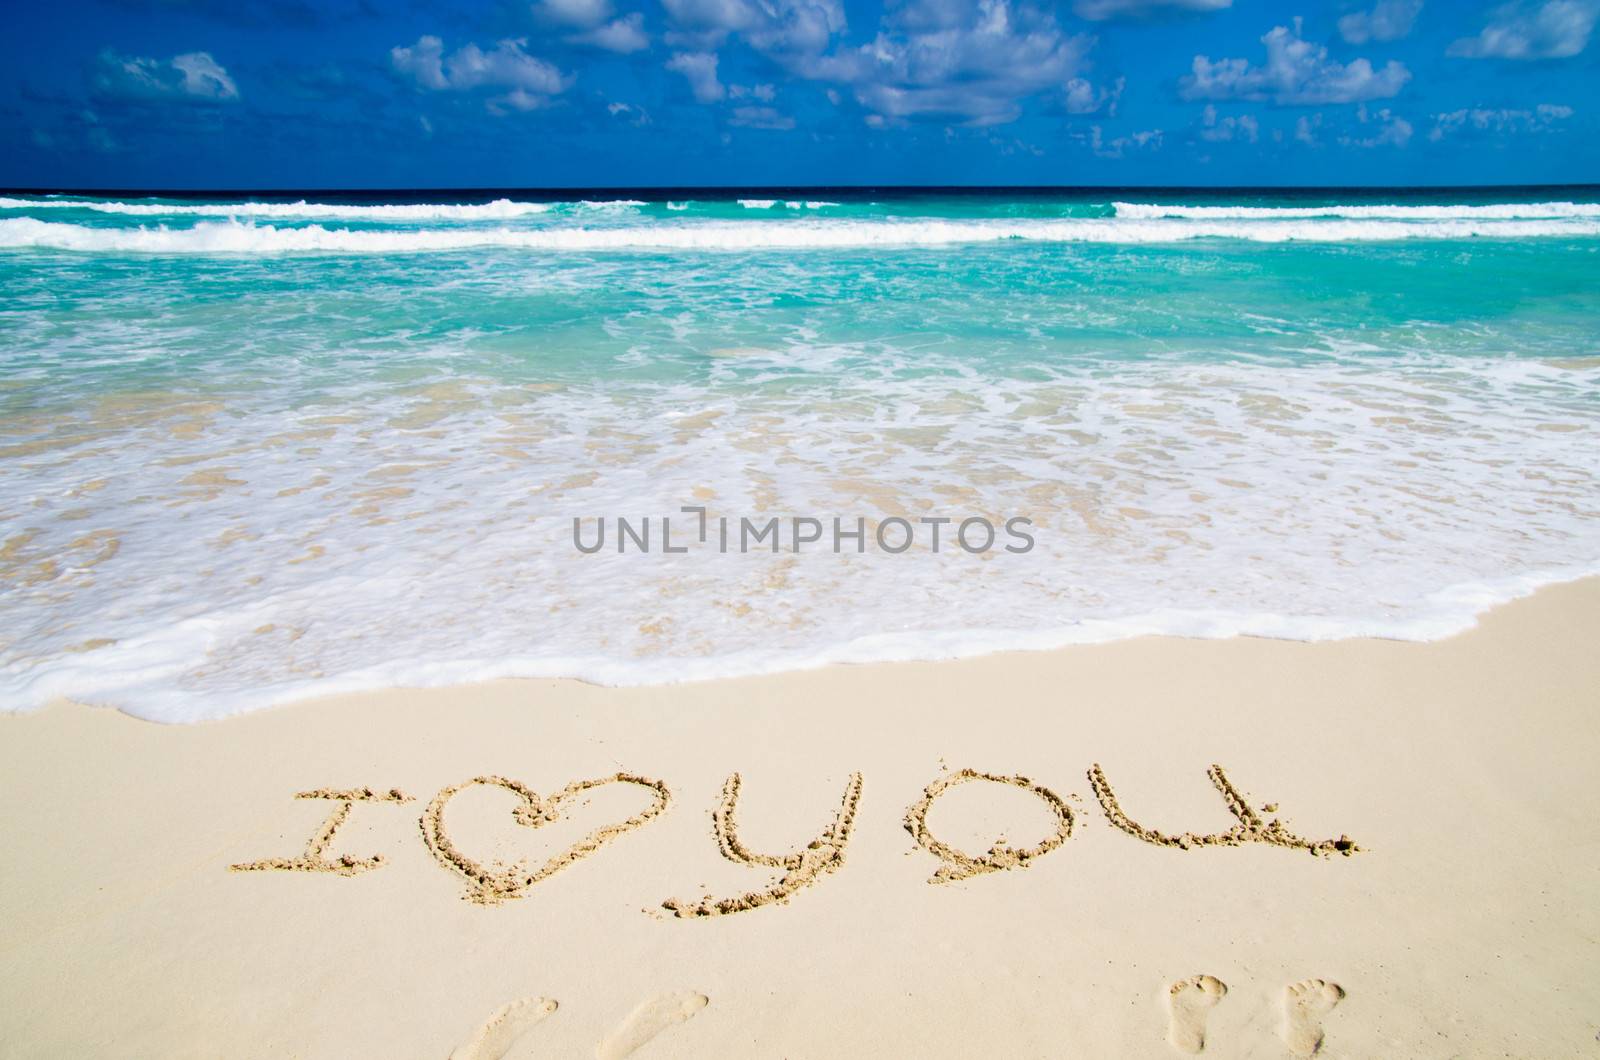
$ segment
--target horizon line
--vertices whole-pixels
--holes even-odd
[[[754,193],[977,192],[1211,192],[1267,193],[1278,192],[1430,192],[1525,191],[1548,189],[1600,189],[1600,182],[1543,182],[1504,184],[1287,184],[1265,185],[1212,184],[930,184],[867,183],[863,184],[575,185],[470,185],[335,187],[105,187],[0,186],[0,193],[26,195],[186,197],[215,196],[368,195],[400,193],[485,195],[510,192],[546,196],[568,193],[622,193],[670,195],[693,192],[725,194]]]

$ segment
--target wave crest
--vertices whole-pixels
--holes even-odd
[[[229,221],[202,221],[190,227],[103,228],[25,218],[0,219],[0,248],[48,248],[83,252],[179,254],[272,254],[289,253],[402,254],[505,248],[560,252],[651,250],[718,251],[934,246],[1015,240],[1060,243],[1151,244],[1210,239],[1273,243],[1296,241],[1330,243],[1428,239],[1582,237],[1600,236],[1600,219],[1538,220],[1461,219],[1425,222],[1341,219],[1266,223],[1243,220],[1132,220],[1127,218],[982,221],[903,220],[859,221],[722,222],[602,228],[361,230],[310,225],[289,227]]]
[[[126,216],[174,216],[315,219],[341,219],[371,221],[463,221],[506,220],[548,213],[564,207],[586,209],[613,209],[642,206],[642,201],[586,201],[578,203],[524,202],[502,198],[479,204],[375,204],[369,205],[313,203],[302,200],[292,202],[184,203],[148,203],[70,199],[23,199],[0,196],[0,210],[71,209]]]
[[[1113,202],[1112,206],[1118,218],[1136,219],[1253,220],[1285,220],[1319,218],[1422,220],[1517,220],[1583,218],[1600,218],[1600,203],[1546,202],[1469,205],[1334,205],[1303,207],[1200,206]]]

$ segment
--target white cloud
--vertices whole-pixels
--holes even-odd
[[[665,38],[681,47],[667,67],[686,76],[701,102],[715,102],[733,93],[715,80],[716,48],[734,36],[794,76],[849,90],[874,126],[920,120],[980,126],[1009,122],[1020,115],[1022,100],[1047,92],[1063,92],[1068,109],[1114,105],[1118,91],[1076,86],[1094,38],[1063,33],[1050,10],[1027,0],[903,0],[889,4],[873,40],[857,46],[841,46],[837,39],[847,26],[840,0],[662,0],[672,25]]]
[[[751,98],[768,103],[772,102],[776,97],[776,88],[774,84],[768,83],[762,83],[751,86],[737,85],[728,85],[727,88],[729,97],[736,100],[740,99]]]
[[[1124,17],[1143,17],[1174,12],[1206,12],[1224,9],[1231,6],[1232,0],[1075,0],[1073,7],[1074,13],[1083,18],[1096,21]]]
[[[425,35],[412,47],[393,47],[390,54],[391,65],[397,72],[410,75],[420,87],[436,90],[440,90],[451,87],[443,69],[442,56],[443,47],[441,38]]]
[[[1159,149],[1162,144],[1163,132],[1159,129],[1143,130],[1109,140],[1105,139],[1100,125],[1095,125],[1090,128],[1088,140],[1090,148],[1096,156],[1107,158],[1122,158],[1128,149],[1148,148],[1152,150]]]
[[[726,94],[725,88],[719,80],[717,74],[718,58],[715,53],[707,52],[675,53],[665,65],[668,70],[681,74],[686,78],[694,98],[701,103],[713,103],[722,100]]]
[[[1403,64],[1392,60],[1378,70],[1364,57],[1343,65],[1329,58],[1326,47],[1303,40],[1298,17],[1293,28],[1278,26],[1261,38],[1268,54],[1265,65],[1254,66],[1244,59],[1223,59],[1215,62],[1200,54],[1193,59],[1192,72],[1180,80],[1181,94],[1188,99],[1226,100],[1230,99],[1267,100],[1284,105],[1314,105],[1355,102],[1394,97],[1412,76]]]
[[[1413,135],[1413,126],[1405,119],[1393,114],[1388,108],[1384,108],[1371,115],[1363,104],[1358,111],[1358,121],[1364,125],[1371,121],[1380,126],[1372,135],[1365,137],[1342,136],[1339,141],[1342,146],[1351,146],[1363,148],[1373,148],[1388,145],[1398,148],[1404,148]]]
[[[1042,158],[1045,154],[1044,149],[1036,145],[1017,138],[1004,138],[990,134],[986,138],[986,142],[1003,156],[1014,156],[1024,154]]]
[[[1088,81],[1081,78],[1074,78],[1066,84],[1066,107],[1069,113],[1078,114],[1088,114],[1099,108],[1100,101],[1094,88]]]
[[[1259,122],[1254,116],[1247,114],[1236,116],[1219,117],[1215,106],[1209,103],[1203,111],[1203,124],[1199,134],[1202,140],[1217,142],[1232,141],[1236,139],[1256,143],[1259,137]]]
[[[1435,115],[1433,128],[1429,131],[1429,140],[1437,142],[1448,136],[1462,132],[1482,134],[1509,134],[1543,132],[1549,130],[1554,123],[1569,118],[1574,112],[1570,106],[1545,103],[1531,109],[1461,109]]]
[[[1316,133],[1322,123],[1322,116],[1320,112],[1309,117],[1302,115],[1297,119],[1294,136],[1296,141],[1316,147],[1319,143]]]
[[[487,104],[489,110],[496,114],[504,114],[508,109],[525,112],[535,110],[545,106],[549,101],[549,96],[521,88],[514,88],[504,94],[490,99]]]
[[[629,54],[649,48],[649,38],[643,27],[642,14],[634,13],[605,23],[583,32],[571,35],[565,38],[568,42],[588,45],[619,54]]]
[[[758,51],[769,53],[816,53],[826,48],[834,35],[843,32],[847,25],[845,11],[839,0],[661,0],[677,30],[668,40],[698,51],[716,48],[731,34],[737,33]]]
[[[1449,48],[1447,54],[1458,57],[1477,58],[1499,58],[1523,60],[1570,57],[1583,52],[1600,11],[1600,0],[1549,0],[1541,4],[1510,3],[1495,9],[1489,22],[1477,36],[1458,39]]]
[[[1377,136],[1369,140],[1362,141],[1362,146],[1379,146],[1385,144],[1391,144],[1397,147],[1404,147],[1409,141],[1413,134],[1413,126],[1403,118],[1396,117],[1387,121]]]
[[[1104,106],[1110,116],[1115,116],[1118,102],[1126,84],[1125,78],[1119,77],[1107,88],[1098,89],[1086,79],[1080,77],[1069,80],[1065,87],[1064,105],[1069,114],[1088,114],[1096,112]]]
[[[759,129],[778,130],[792,130],[796,125],[794,118],[783,114],[772,107],[764,106],[736,106],[729,118],[729,124]]]
[[[826,55],[807,57],[790,67],[801,76],[850,87],[857,101],[881,121],[930,120],[980,126],[1009,122],[1020,116],[1022,100],[1046,91],[1060,91],[1081,73],[1094,38],[1063,33],[1050,12],[1025,4],[1014,6],[1006,0],[913,0],[898,9],[870,43]]]
[[[650,115],[641,107],[637,105],[619,101],[608,103],[607,111],[610,115],[621,120],[625,120],[636,126],[642,126],[651,123]]]
[[[588,28],[596,26],[605,21],[611,16],[613,9],[610,0],[539,0],[534,5],[534,11],[543,20],[561,25]]]
[[[178,55],[171,60],[171,66],[182,74],[181,90],[192,96],[217,99],[236,99],[239,95],[236,85],[226,70],[206,52],[196,52]]]
[[[662,4],[673,23],[680,28],[681,40],[711,47],[718,45],[732,32],[749,28],[759,20],[760,12],[743,0],[662,0]]]
[[[146,99],[177,98],[217,101],[231,101],[240,98],[237,86],[225,68],[207,52],[191,52],[178,55],[169,60],[122,56],[108,49],[99,54],[94,81],[96,89],[109,95]]]
[[[391,48],[390,59],[394,70],[413,79],[420,88],[433,91],[469,91],[483,88],[504,90],[503,94],[488,100],[490,108],[498,113],[507,108],[526,111],[548,104],[550,98],[566,90],[571,81],[554,66],[525,52],[526,39],[502,40],[487,52],[471,42],[446,55],[440,38],[425,34],[412,46]]]
[[[1409,33],[1423,5],[1423,0],[1380,0],[1371,10],[1353,12],[1340,18],[1337,26],[1346,43],[1363,44],[1372,41],[1386,42],[1403,38]]]
[[[643,15],[638,13],[613,18],[614,9],[611,0],[539,0],[533,6],[534,14],[544,22],[577,30],[561,38],[566,42],[594,47],[626,55],[649,47],[649,38],[643,27]]]

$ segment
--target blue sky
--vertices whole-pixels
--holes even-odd
[[[199,188],[478,187],[778,184],[1436,184],[1600,181],[1600,46],[1593,42],[1600,0],[1338,0],[1323,4],[1243,0],[886,0],[504,0],[476,5],[368,0],[71,0],[12,8],[0,54],[0,183],[8,186]]]

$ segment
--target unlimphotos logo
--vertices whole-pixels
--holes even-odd
[[[616,552],[686,554],[693,548],[708,547],[722,553],[829,551],[865,553],[871,547],[886,554],[901,554],[920,544],[934,554],[955,549],[973,555],[998,550],[1013,554],[1028,554],[1035,546],[1031,518],[1013,515],[998,524],[983,516],[921,516],[914,520],[896,516],[870,522],[866,517],[767,516],[754,518],[710,515],[704,506],[684,506],[679,513],[694,517],[675,543],[670,516],[573,518],[572,537],[576,550],[590,555],[607,549],[608,536]]]

